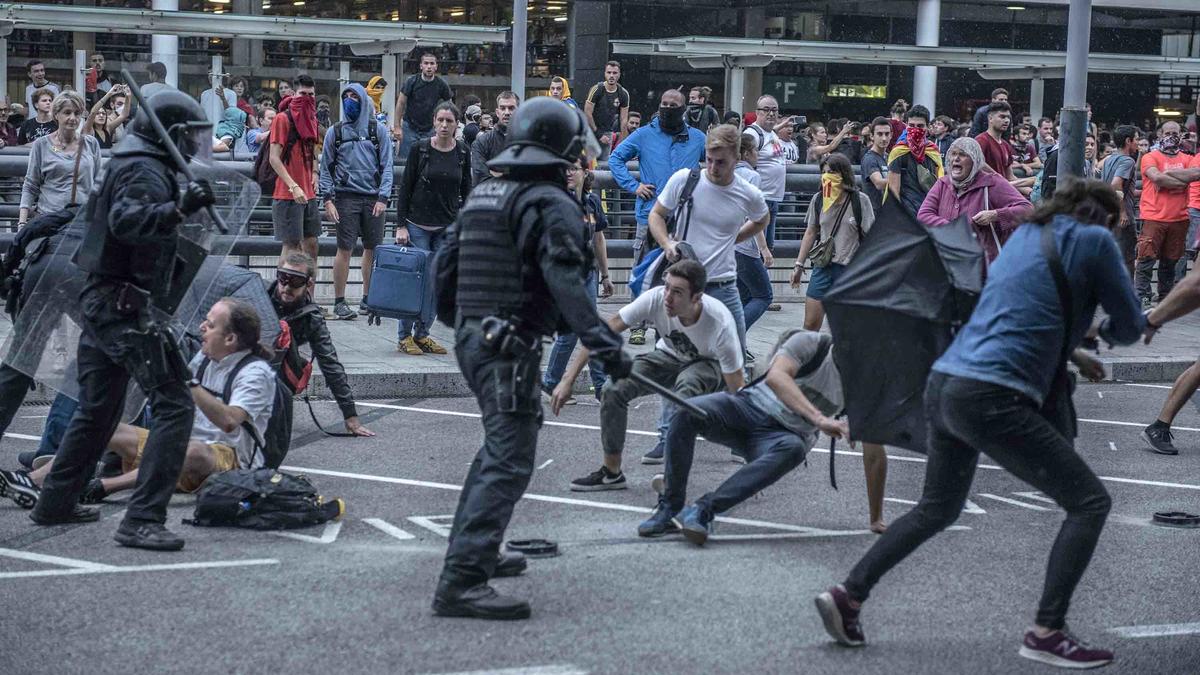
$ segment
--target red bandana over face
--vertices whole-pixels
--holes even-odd
[[[913,157],[919,162],[923,162],[925,158],[926,140],[926,129],[910,125],[906,129],[906,142]]]

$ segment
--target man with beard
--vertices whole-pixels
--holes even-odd
[[[686,117],[688,125],[706,134],[711,127],[720,124],[720,116],[710,103],[712,92],[711,87],[701,86],[694,86],[689,93]]]
[[[79,407],[72,419],[31,519],[42,526],[99,520],[99,511],[78,505],[79,497],[121,416],[126,386],[132,378],[148,397],[152,422],[136,487],[115,538],[123,546],[174,551],[182,549],[185,541],[165,528],[166,508],[182,468],[194,416],[194,405],[187,384],[191,376],[174,337],[160,327],[152,314],[164,311],[180,281],[174,277],[179,227],[186,217],[216,202],[211,188],[203,179],[189,183],[180,196],[175,164],[143,108],[107,166],[104,181],[87,203],[87,226],[73,262],[89,276],[80,299],[84,318],[77,358],[80,388]],[[161,92],[149,103],[185,159],[194,155],[212,136],[199,103],[181,92]]]
[[[1145,309],[1149,309],[1152,301],[1151,277],[1157,263],[1158,269],[1158,301],[1166,297],[1174,286],[1176,262],[1184,256],[1189,220],[1187,210],[1189,184],[1200,177],[1200,169],[1188,168],[1192,157],[1181,151],[1182,130],[1177,122],[1168,121],[1161,126],[1158,146],[1141,159],[1142,185],[1140,212],[1143,222],[1136,249],[1135,289]]]
[[[491,177],[500,176],[499,171],[489,171],[488,162],[504,149],[510,120],[520,103],[519,95],[511,91],[503,91],[496,97],[496,128],[480,133],[471,146],[472,185],[477,185]]]
[[[277,269],[276,280],[267,290],[279,319],[287,324],[291,338],[288,346],[277,353],[279,379],[284,395],[278,398],[278,408],[272,416],[265,437],[268,456],[282,459],[289,449],[293,416],[293,397],[297,389],[297,378],[312,367],[299,350],[304,344],[308,345],[343,416],[346,431],[356,436],[370,437],[376,435],[360,423],[344,368],[340,362],[328,328],[319,308],[311,299],[317,271],[315,260],[303,253],[291,253]]]

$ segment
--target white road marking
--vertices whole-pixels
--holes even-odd
[[[343,524],[341,521],[326,523],[323,533],[318,537],[291,532],[270,532],[274,535],[310,543],[325,544],[333,543],[337,538]]]
[[[1037,511],[1050,511],[1051,509],[1044,507],[1027,503],[1012,499],[988,493],[978,493],[978,496],[1029,509]]]
[[[1144,384],[1138,383],[1125,383],[1124,382],[1125,386],[1140,387],[1148,388],[1167,389],[1172,389],[1173,387],[1169,385]]]
[[[1157,487],[1174,488],[1200,491],[1200,485],[1106,476],[1097,476],[1100,480],[1112,482]],[[479,418],[480,414],[437,410],[388,404],[368,403],[360,403],[364,406],[474,418]],[[1084,422],[1139,427],[1145,427],[1140,423],[1085,419],[1080,418],[1078,422]],[[924,464],[928,461],[923,457],[912,457],[904,455],[888,455],[889,460]],[[546,425],[593,430],[599,430],[599,426],[549,422],[545,422]],[[630,429],[627,434],[649,436],[657,438],[657,432],[649,432]],[[979,464],[977,468],[988,470],[1003,470],[999,466],[987,464]],[[861,457],[863,453],[839,450],[837,454]],[[1200,432],[1200,428],[1172,427],[1173,430]],[[828,449],[814,448],[809,452],[828,453]],[[457,485],[453,489],[460,489]]]
[[[857,536],[874,534],[868,529],[860,530],[815,530],[811,532],[798,533],[773,533],[751,534],[719,535],[715,534],[709,537],[709,541],[743,541],[811,538],[837,536]],[[959,525],[953,525],[945,529],[949,531],[971,531],[971,527]]]
[[[500,669],[491,669],[472,671],[464,671],[451,673],[429,674],[425,675],[588,675],[589,671],[570,664],[563,664],[559,665],[535,666]]]
[[[36,436],[24,434],[9,432],[5,432],[4,435],[6,437],[23,440],[38,441],[42,440],[40,436]]]
[[[555,461],[553,459],[549,459],[537,467],[538,470],[541,470],[545,468]]]
[[[1014,492],[1013,495],[1024,497],[1031,500],[1044,502],[1057,506],[1057,502],[1050,498],[1035,491],[1030,491],[1026,492]]]
[[[1103,392],[1101,391],[1097,391],[1098,398],[1103,399]]]
[[[399,540],[411,540],[416,538],[415,536],[398,527],[395,526],[382,519],[376,518],[366,518],[363,522]]]
[[[311,474],[406,485],[456,491],[461,491],[461,486],[427,481],[380,476],[294,466],[285,466],[280,469]],[[522,498],[528,500],[581,506],[638,513],[652,513],[652,508],[615,503],[611,503],[530,493],[526,493]],[[823,532],[828,533],[841,531],[829,530],[758,520],[718,516],[715,521],[734,524],[782,530],[790,532],[805,533]],[[410,517],[409,521],[418,522]],[[428,525],[417,522],[424,527]]]
[[[1118,449],[1115,443],[1115,442],[1110,441],[1109,443],[1109,447],[1111,451],[1117,451]]]
[[[100,563],[48,555],[26,551],[4,548],[0,548],[0,556],[24,560],[32,562],[38,562],[85,570],[97,570],[110,569],[115,566]]]
[[[982,515],[987,512],[968,499],[965,504],[962,513]],[[883,501],[888,501],[902,504],[915,506],[918,502],[916,501],[897,498],[885,497]]]
[[[79,568],[0,573],[0,579],[9,579],[96,574],[188,570],[249,566],[278,565],[280,560],[274,559],[250,559],[237,561],[221,561],[132,566],[115,566],[96,569],[83,569]]]
[[[408,517],[408,520],[419,526],[429,530],[440,536],[448,538],[451,532],[452,527],[452,523],[440,523],[435,520],[453,519],[454,515],[451,514],[447,515],[423,516]]]
[[[1121,637],[1132,638],[1160,637],[1196,634],[1200,633],[1200,622],[1195,623],[1186,623],[1119,627],[1110,629],[1111,632]]]

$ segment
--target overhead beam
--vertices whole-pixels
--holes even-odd
[[[418,45],[435,46],[447,43],[466,44],[505,43],[507,28],[495,27],[395,22],[319,19],[290,17],[225,14],[219,16],[198,12],[116,9],[71,5],[0,4],[0,21],[24,29],[61,30],[65,27],[78,32],[130,34],[145,34],[286,40],[314,42],[361,42],[415,40]]]

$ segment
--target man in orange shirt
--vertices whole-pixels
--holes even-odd
[[[1144,220],[1142,231],[1138,238],[1135,287],[1144,307],[1149,308],[1152,300],[1151,276],[1158,263],[1158,300],[1162,300],[1174,286],[1176,264],[1184,255],[1188,230],[1188,184],[1200,179],[1200,169],[1187,168],[1193,163],[1193,157],[1180,151],[1181,131],[1178,122],[1170,121],[1161,125],[1158,146],[1142,158],[1141,167],[1143,183],[1139,213]]]

